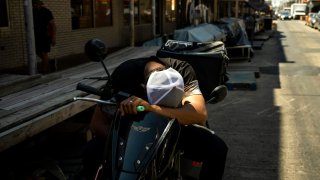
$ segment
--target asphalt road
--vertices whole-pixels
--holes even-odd
[[[225,140],[229,147],[229,151],[224,179],[247,180],[273,180],[277,179],[290,180],[311,180],[320,179],[320,113],[319,109],[320,103],[320,32],[305,25],[303,21],[295,20],[288,21],[277,21],[277,31],[274,36],[265,42],[261,50],[255,50],[255,55],[251,62],[231,62],[229,66],[248,65],[259,67],[261,77],[257,79],[257,91],[243,90],[229,91],[227,98],[221,103],[214,105],[208,105],[210,116],[209,125],[216,133]]]

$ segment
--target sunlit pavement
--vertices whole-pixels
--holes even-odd
[[[245,62],[231,62],[230,66],[239,63],[245,66],[249,65],[259,67],[261,77],[257,79],[257,91],[242,90],[229,91],[228,97],[221,103],[214,105],[208,105],[210,116],[210,125],[215,132],[225,140],[229,147],[229,152],[224,179],[283,179],[294,180],[319,179],[320,175],[320,147],[319,143],[320,135],[320,114],[319,110],[320,102],[320,60],[320,53],[319,48],[320,32],[304,25],[304,21],[277,21],[277,31],[271,39],[267,40],[261,50],[256,50],[251,63]]]

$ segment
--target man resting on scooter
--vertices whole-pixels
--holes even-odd
[[[222,179],[224,171],[226,158],[228,149],[224,141],[214,134],[214,132],[205,127],[208,116],[204,98],[200,90],[194,69],[186,62],[169,58],[158,58],[153,56],[149,58],[144,58],[126,61],[116,68],[112,75],[112,81],[118,91],[124,91],[134,95],[122,101],[120,105],[120,109],[121,115],[130,114],[138,114],[136,107],[140,105],[144,106],[146,111],[154,112],[161,115],[171,118],[175,118],[182,126],[179,142],[179,147],[184,151],[184,155],[194,161],[203,162],[200,174],[200,179],[211,180],[218,179]],[[159,105],[158,101],[150,96],[146,97],[148,93],[148,84],[150,84],[150,79],[155,72],[159,73],[167,71],[169,67],[182,76],[184,91],[180,105],[178,107],[174,107]],[[90,180],[93,176],[97,169],[102,157],[105,139],[107,135],[108,120],[109,116],[98,107],[95,110],[91,123],[92,131],[95,137],[90,143],[91,144],[85,153],[84,160],[84,172],[88,175]],[[180,78],[174,75],[168,78],[168,81],[172,81],[175,78]],[[161,83],[159,87],[164,86]]]

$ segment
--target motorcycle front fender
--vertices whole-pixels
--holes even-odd
[[[128,177],[128,179],[134,178],[137,174],[137,178],[143,172],[154,158],[158,152],[160,147],[163,143],[166,138],[166,141],[168,137],[171,132],[180,132],[180,127],[176,120],[171,120],[165,117],[159,115],[155,113],[150,112],[145,114],[143,118],[137,121],[133,121],[132,123],[127,123],[127,126],[122,129],[126,129],[126,131],[120,133],[117,139],[117,148],[115,149],[113,154],[116,155],[115,161],[116,167],[112,169],[117,170],[118,177]],[[174,133],[174,137],[170,136],[176,142],[178,138],[178,134]],[[124,120],[120,120],[123,122]]]

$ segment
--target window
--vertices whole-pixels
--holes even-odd
[[[166,0],[165,8],[166,6],[165,13],[165,18],[167,22],[175,22],[176,20],[176,0]]]
[[[112,24],[111,4],[111,0],[96,0],[95,9],[95,21],[96,27],[111,26]]]
[[[152,4],[152,0],[134,0],[134,18],[135,24],[141,24],[152,23],[152,8],[151,10]],[[132,0],[124,0],[124,23],[125,25],[129,25],[130,23],[130,1]]]
[[[130,0],[124,0],[124,23],[125,25],[129,25],[130,23]],[[138,0],[134,0],[134,14],[135,24],[138,24]]]
[[[0,0],[0,27],[8,27],[9,23],[8,20],[7,5],[7,0]]]
[[[112,0],[71,0],[72,25],[72,29],[89,28],[96,27],[100,27],[111,26],[112,24]]]
[[[140,22],[141,24],[148,23],[152,23],[152,1],[150,0],[140,0],[140,16],[141,20]]]

